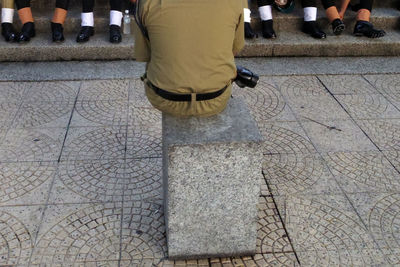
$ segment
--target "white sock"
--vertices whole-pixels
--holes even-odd
[[[304,21],[316,21],[317,15],[317,7],[308,7],[304,8]]]
[[[259,7],[259,11],[260,15],[262,21],[271,20],[272,20],[272,12],[271,5],[265,5],[267,6],[263,6]]]
[[[93,12],[89,12],[85,13],[81,13],[81,26],[88,26],[93,27],[94,25],[94,17]]]
[[[122,12],[114,10],[111,10],[110,13],[110,25],[116,25],[120,27],[121,27],[122,19],[123,15]]]
[[[251,13],[250,9],[246,8],[244,8],[244,22],[246,22],[250,23],[251,21]]]
[[[2,8],[1,17],[1,23],[13,23],[14,9],[8,8]]]

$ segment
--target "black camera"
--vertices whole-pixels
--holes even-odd
[[[242,88],[247,87],[253,88],[257,85],[259,78],[260,77],[248,69],[245,68],[240,66],[237,66],[237,76],[235,80],[234,81],[238,86]]]

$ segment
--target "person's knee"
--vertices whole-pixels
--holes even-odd
[[[60,8],[66,10],[68,10],[69,2],[69,0],[57,0],[56,3],[56,8]]]
[[[17,0],[16,2],[17,8],[18,10],[23,8],[30,7],[30,0]]]

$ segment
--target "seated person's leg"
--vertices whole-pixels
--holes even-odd
[[[57,0],[56,2],[56,6],[52,21],[51,22],[52,38],[53,42],[61,42],[65,40],[63,33],[63,25],[67,16],[68,4],[69,6],[69,0]]]
[[[13,23],[14,9],[14,0],[2,0],[1,24],[2,30],[2,35],[8,43],[10,41],[12,42],[17,40],[17,34],[12,24]]]
[[[326,34],[320,29],[316,21],[317,15],[317,13],[316,0],[302,0],[302,4],[304,12],[304,21],[302,30],[305,34],[306,33],[315,38],[320,39],[326,38]]]
[[[343,22],[335,5],[335,0],[322,0],[323,5],[326,11],[326,15],[332,26],[333,33],[336,35],[340,35],[344,30],[345,26]]]
[[[117,43],[121,42],[122,38],[121,34],[121,30],[122,16],[123,18],[122,11],[122,5],[123,1],[121,0],[110,0],[110,37],[109,39],[111,43]]]
[[[30,0],[17,0],[16,3],[18,11],[19,16],[22,24],[23,24],[21,31],[21,32],[18,37],[18,41],[22,42],[26,42],[30,41],[31,38],[35,36],[35,32],[34,21],[32,13],[30,6]]]
[[[257,0],[262,26],[262,33],[264,38],[276,38],[276,35],[273,26],[272,8],[273,0]]]
[[[94,0],[82,0],[82,4],[81,25],[81,29],[76,39],[77,42],[85,42],[89,41],[90,37],[94,35],[94,16],[93,12],[94,8]]]
[[[369,21],[372,8],[373,1],[371,0],[361,0],[359,6],[358,4],[357,17],[357,22],[354,29],[354,34],[357,36],[365,36],[371,38],[377,38],[382,37],[386,34],[384,30],[374,28],[374,26]]]
[[[255,37],[256,37],[256,35],[253,30],[251,26],[251,11],[248,7],[248,3],[247,0],[243,0],[245,1],[244,16],[244,30],[245,38],[251,39]]]

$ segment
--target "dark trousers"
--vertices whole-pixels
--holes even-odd
[[[30,0],[16,0],[16,5],[18,10],[23,8],[30,7]],[[63,9],[68,10],[69,0],[56,0],[56,8],[60,8]]]
[[[358,9],[366,9],[370,11],[372,10],[373,0],[360,0],[360,3],[357,5],[356,5]],[[335,0],[322,0],[323,5],[325,9],[326,9],[330,7],[335,6]]]
[[[303,8],[308,7],[316,7],[317,0],[302,0],[301,3]],[[274,2],[274,0],[257,0],[257,4],[260,8],[260,6],[272,5]]]
[[[84,13],[93,12],[94,8],[94,0],[82,0],[82,12]],[[122,11],[123,0],[110,0],[110,9],[113,10],[118,11]]]

